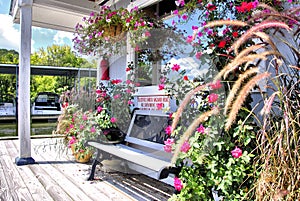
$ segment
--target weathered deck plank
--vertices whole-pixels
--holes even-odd
[[[3,199],[6,200],[13,200],[11,201],[18,200],[30,201],[33,200],[33,199],[23,180],[16,167],[12,162],[12,161],[9,155],[9,150],[7,149],[1,149],[1,156],[0,161],[3,172],[4,179],[1,178],[1,182],[2,181],[6,180],[6,184],[7,186],[5,190],[4,188],[4,192],[8,192],[3,195]]]
[[[36,176],[31,170],[31,169],[26,166],[22,166],[18,167],[16,166],[16,169],[22,177],[23,180],[26,186],[30,189],[30,193],[34,201],[49,201],[53,200],[51,196],[48,194],[44,188],[44,187],[39,181]],[[12,159],[18,155],[17,149],[15,147],[16,145],[12,143],[18,141],[6,141],[5,143],[8,154],[11,158]],[[14,165],[15,167],[15,164],[13,164]]]
[[[22,166],[16,166],[14,161],[18,153],[18,147],[19,145],[17,140],[0,140],[0,200],[10,201],[21,200],[31,201],[50,200],[58,201],[63,200],[86,201],[90,200],[117,201],[128,201],[132,200],[143,201],[166,201],[172,193],[173,188],[167,185],[142,175],[131,175],[119,173],[108,173],[98,170],[96,175],[100,180],[90,181],[86,180],[90,170],[91,164],[82,164],[74,162],[72,155],[58,155],[56,148],[51,145],[55,139],[32,139],[32,157],[36,160],[37,164]],[[45,150],[38,146],[47,141]]]

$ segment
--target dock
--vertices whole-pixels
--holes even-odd
[[[18,200],[35,201],[48,200],[58,201],[62,200],[67,201],[92,201],[96,200],[107,201],[129,201],[133,200],[138,201],[166,201],[174,192],[174,188],[167,184],[140,174],[127,174],[119,172],[109,172],[103,171],[98,167],[96,173],[96,180],[90,181],[86,180],[89,174],[91,163],[85,164],[75,162],[71,153],[67,152],[61,152],[58,145],[61,138],[31,138],[32,156],[36,160],[36,164],[21,166],[16,166],[14,162],[19,152],[19,140],[0,140],[0,200],[13,201]]]

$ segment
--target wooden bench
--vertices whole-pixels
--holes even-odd
[[[171,163],[170,163],[172,155],[169,153],[165,152],[163,148],[164,142],[168,137],[165,132],[165,128],[170,124],[170,120],[167,114],[166,114],[161,111],[155,111],[135,110],[126,136],[124,142],[116,144],[106,144],[96,141],[87,141],[87,145],[94,147],[96,150],[96,156],[93,161],[91,173],[88,180],[94,180],[95,169],[97,164],[101,163],[102,160],[109,158],[113,158],[120,159],[126,163],[130,169],[159,180],[167,178],[179,172],[177,168],[173,167]]]

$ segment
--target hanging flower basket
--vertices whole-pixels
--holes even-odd
[[[75,30],[74,47],[79,53],[88,55],[92,55],[112,53],[118,53],[121,47],[125,45],[126,39],[126,33],[130,32],[130,42],[133,47],[140,42],[146,40],[149,35],[147,33],[153,26],[152,20],[148,18],[145,14],[136,7],[129,11],[124,8],[120,8],[117,10],[113,10],[107,6],[103,6],[98,13],[92,12],[88,18],[83,18],[83,24],[77,23]]]

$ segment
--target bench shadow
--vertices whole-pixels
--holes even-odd
[[[70,161],[66,161],[68,160],[64,161],[35,161],[35,164],[43,165],[50,164],[73,164],[76,162]]]

